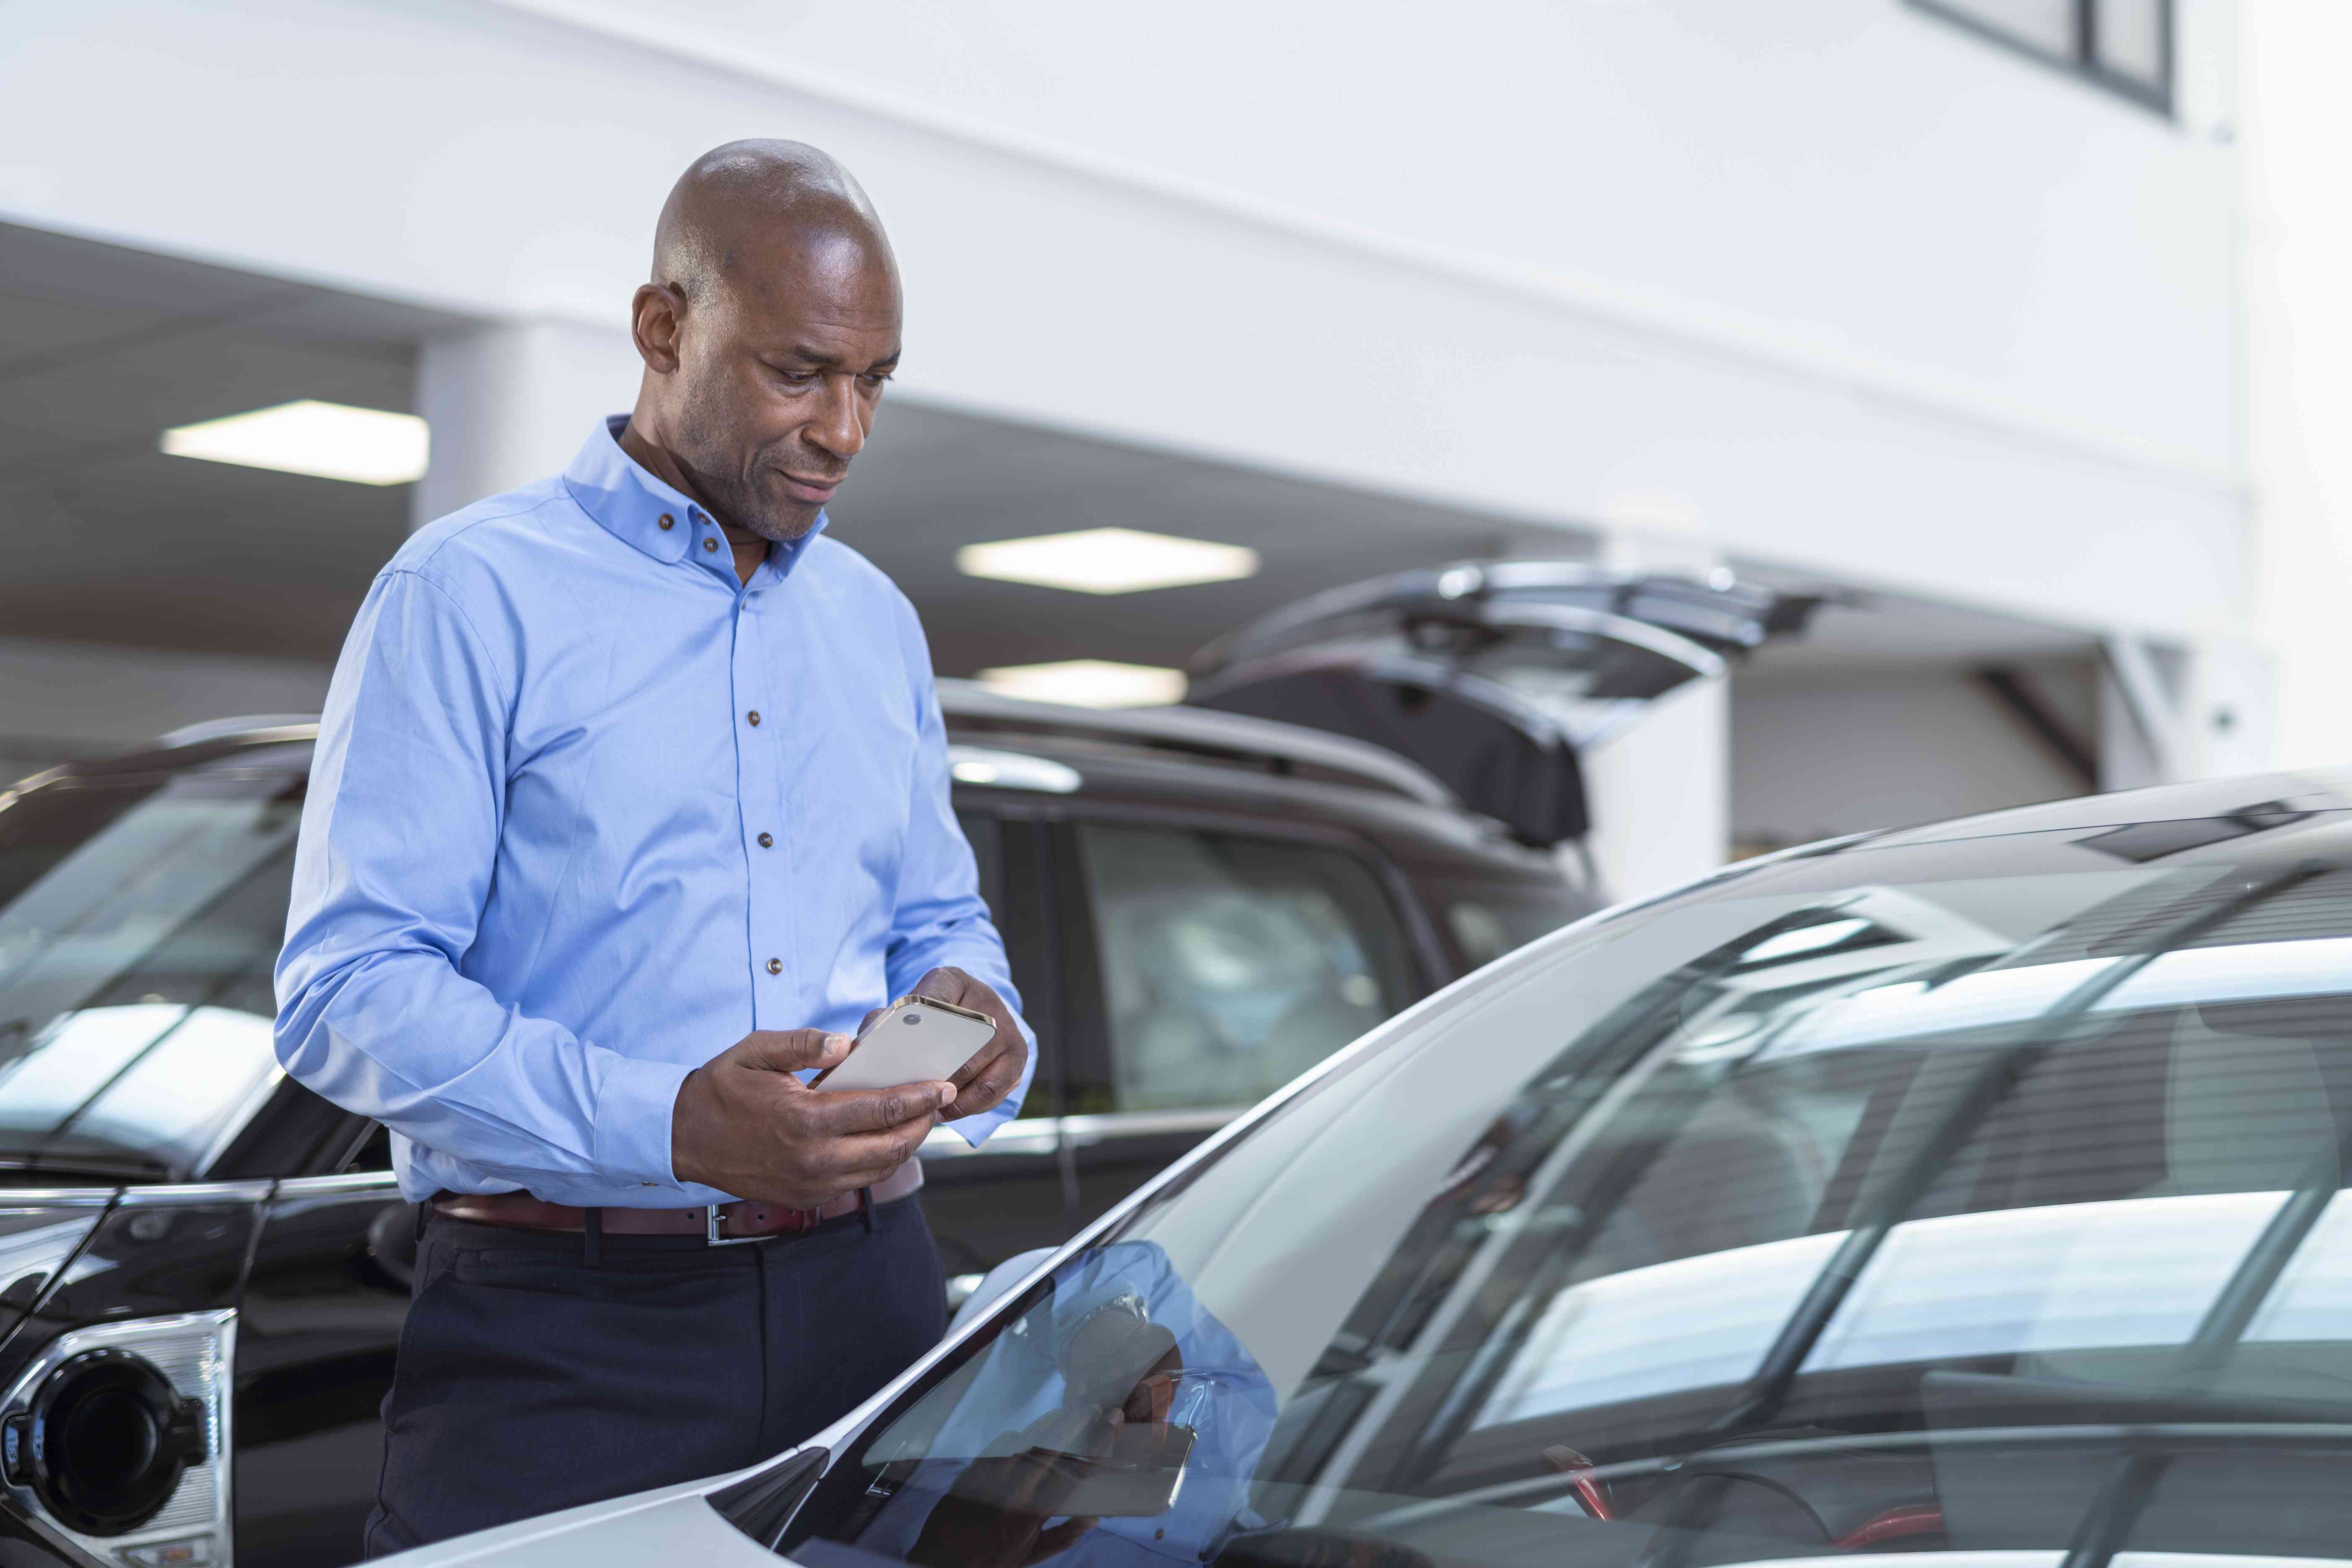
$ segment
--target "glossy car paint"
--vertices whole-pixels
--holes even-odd
[[[235,1561],[244,1568],[318,1568],[352,1560],[380,1470],[380,1415],[406,1309],[417,1215],[399,1198],[378,1131],[283,1081],[253,1109],[205,1174],[236,1178],[147,1187],[15,1188],[0,1194],[0,1389],[9,1388],[58,1336],[92,1325],[234,1310],[233,1397],[210,1456],[234,1521]],[[1414,889],[1420,871],[1486,879],[1580,908],[1549,859],[1428,802],[1331,781],[1280,776],[1245,760],[1223,763],[999,727],[985,745],[1076,773],[1083,784],[1069,792],[958,784],[957,809],[992,843],[991,889],[1039,1037],[1049,1043],[1028,1113],[973,1152],[950,1131],[927,1145],[927,1204],[952,1271],[977,1271],[1007,1256],[1057,1243],[1240,1112],[1232,1109],[1123,1115],[1107,1109],[1108,1065],[1099,1057],[1049,1048],[1101,1010],[1096,978],[1075,969],[1071,929],[1087,917],[1071,836],[1074,823],[1099,819],[1197,826],[1339,846],[1374,869],[1412,940],[1409,994],[1422,994],[1468,966]],[[201,736],[169,752],[68,771],[77,777],[128,777],[200,766],[252,771],[271,790],[299,791],[308,763],[307,731],[291,722]],[[38,1519],[26,1493],[0,1498],[0,1558],[85,1565],[152,1531],[82,1549]],[[719,1522],[711,1542],[740,1546],[742,1535]],[[1200,716],[1211,735],[1227,721]]]
[[[1385,1024],[1232,1123],[1128,1197],[1057,1252],[1042,1258],[1004,1293],[1008,1303],[1155,1196],[1183,1185],[1202,1167],[1300,1096],[1373,1058],[1441,1013],[1467,1013],[1514,989],[1586,933],[1640,910],[1657,910],[1738,895],[1741,884],[1776,867],[1795,870],[1800,891],[1816,860],[1821,887],[1851,886],[1857,878],[1848,865],[1875,847],[1982,846],[1989,854],[2031,854],[2026,836],[2084,829],[2153,830],[2150,838],[2164,838],[2188,825],[2239,823],[2249,835],[2298,816],[2352,808],[2352,771],[2333,771],[2166,788],[2032,808],[1889,835],[1863,835],[1748,861],[1642,903],[1604,911],[1481,969]],[[425,1568],[477,1562],[520,1567],[635,1562],[688,1543],[718,1563],[779,1560],[739,1533],[738,1545],[725,1544],[708,1529],[713,1494],[735,1499],[785,1474],[813,1474],[866,1429],[895,1399],[972,1337],[996,1331],[1002,1312],[992,1310],[971,1318],[872,1400],[803,1447],[762,1467],[520,1523],[421,1551],[403,1560]],[[2037,1550],[1969,1553],[1967,1561],[2011,1568],[2053,1568],[2065,1553]],[[1874,1551],[1873,1560],[1921,1565],[1958,1561],[1951,1553]],[[2143,1204],[2122,1218],[2125,1233],[2166,1226]],[[2277,1560],[2206,1554],[2195,1561],[2213,1564]]]

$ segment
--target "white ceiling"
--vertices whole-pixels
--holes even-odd
[[[372,574],[404,536],[408,492],[165,457],[154,446],[163,427],[304,397],[408,410],[417,341],[458,323],[444,315],[24,228],[0,227],[0,626],[16,637],[329,660]],[[834,531],[897,578],[923,613],[942,672],[1083,656],[1172,665],[1215,635],[1316,589],[1451,557],[1504,552],[1589,553],[1591,536],[1561,530],[1533,536],[1510,520],[900,402],[890,404],[834,510]],[[1261,552],[1262,573],[1253,580],[1107,597],[961,578],[951,566],[958,544],[1111,524],[1244,544]],[[2087,647],[2086,635],[1910,598],[1877,595],[1867,607],[1824,610],[1814,638],[1767,651],[1757,671],[1789,674],[1864,659],[1953,664],[2068,656]]]

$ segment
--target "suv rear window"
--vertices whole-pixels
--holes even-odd
[[[176,1180],[198,1173],[278,1075],[272,1045],[272,968],[283,934],[300,804],[300,775],[247,768],[94,783],[69,781],[29,793],[0,812],[0,1171],[49,1179]]]

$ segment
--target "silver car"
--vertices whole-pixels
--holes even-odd
[[[1973,1568],[2352,1557],[2352,775],[2319,774],[2147,791],[1835,843],[1740,866],[1668,897],[1601,914],[1480,970],[1382,1026],[1219,1135],[1060,1250],[1000,1268],[928,1358],[815,1441],[753,1470],[552,1516],[422,1551],[416,1563],[887,1564],[1685,1564],[1964,1552]]]

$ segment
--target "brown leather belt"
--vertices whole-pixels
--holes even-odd
[[[599,1231],[607,1236],[698,1236],[713,1246],[805,1234],[829,1220],[855,1214],[866,1200],[878,1205],[902,1200],[923,1185],[919,1163],[912,1160],[872,1189],[845,1193],[814,1208],[794,1209],[747,1200],[688,1208],[601,1207]],[[579,1234],[588,1229],[588,1208],[546,1202],[521,1192],[488,1194],[456,1194],[444,1192],[431,1201],[435,1213],[457,1221],[526,1230]]]

